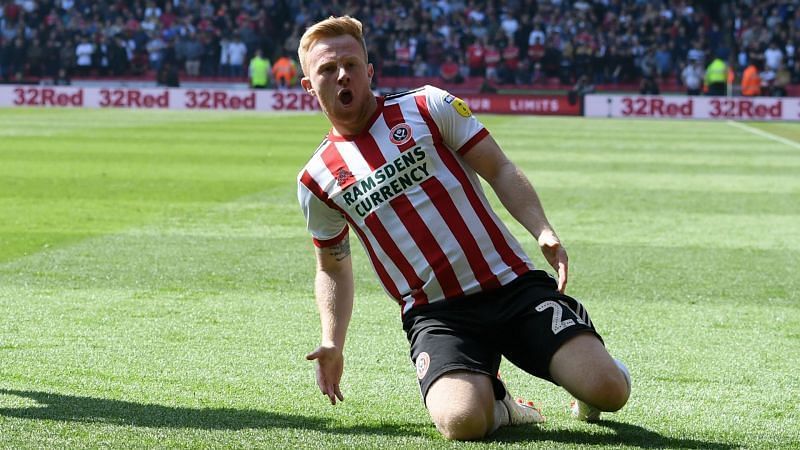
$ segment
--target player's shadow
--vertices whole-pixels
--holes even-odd
[[[502,429],[494,436],[494,440],[502,442],[521,442],[530,441],[588,445],[621,445],[649,449],[667,449],[671,448],[690,449],[729,450],[737,447],[729,444],[693,439],[668,437],[636,425],[605,420],[602,420],[595,425],[611,429],[614,433],[592,433],[575,430],[550,430],[545,427],[535,430],[528,430],[522,431],[522,427],[514,427]]]
[[[383,423],[376,425],[341,426],[323,418],[266,411],[228,408],[197,408],[175,407],[152,404],[142,404],[133,402],[32,391],[0,389],[0,394],[27,398],[36,401],[35,405],[12,408],[0,408],[0,417],[9,417],[74,422],[97,423],[125,426],[157,428],[189,428],[211,430],[267,429],[276,428],[314,430],[325,433],[400,436],[430,436],[430,427],[414,424],[399,424]]]

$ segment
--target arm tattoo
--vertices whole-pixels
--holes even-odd
[[[328,248],[329,255],[334,257],[337,261],[341,261],[350,255],[351,251],[350,248],[349,237],[345,237],[341,242],[332,246]]]

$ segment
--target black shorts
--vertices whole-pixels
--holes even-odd
[[[495,395],[498,400],[505,395],[505,388],[496,378],[502,355],[518,367],[533,375],[555,383],[550,375],[549,364],[556,350],[569,339],[579,333],[590,332],[602,340],[594,328],[586,310],[578,301],[557,291],[556,281],[543,271],[535,270],[521,276],[511,283],[496,290],[414,308],[403,317],[403,326],[411,346],[411,358],[416,366],[423,400],[433,382],[445,373],[457,370],[464,370],[486,374],[493,380]]]

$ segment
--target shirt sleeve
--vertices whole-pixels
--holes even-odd
[[[304,184],[301,182],[298,183],[298,197],[300,205],[306,220],[307,228],[312,237],[314,245],[320,248],[329,247],[342,241],[348,234],[349,228],[345,219],[339,211],[330,207]]]
[[[431,86],[426,86],[426,101],[431,116],[438,127],[444,143],[461,155],[466,153],[490,133],[472,113],[467,103],[463,100],[441,89]]]

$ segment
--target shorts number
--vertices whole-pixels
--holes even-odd
[[[548,308],[553,308],[552,321],[552,328],[553,334],[557,334],[561,331],[571,326],[575,325],[575,321],[572,319],[562,320],[563,311],[562,306],[554,301],[544,301],[536,307],[536,311],[541,312]],[[580,324],[586,324],[578,315],[573,313]]]

